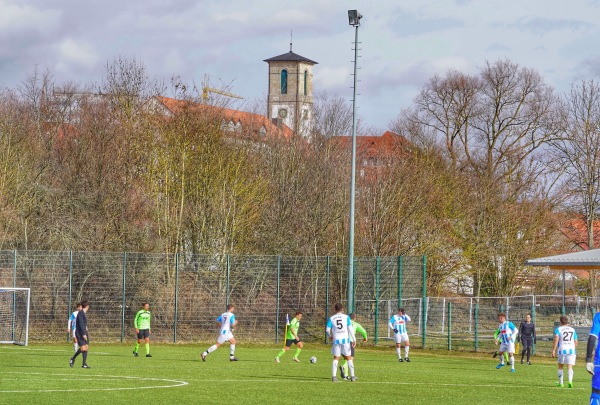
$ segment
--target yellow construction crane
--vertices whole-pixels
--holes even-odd
[[[239,99],[243,99],[243,97],[230,92],[214,88],[209,86],[209,75],[205,74],[202,87],[202,96],[203,100],[209,100],[209,93],[219,94],[227,97]]]

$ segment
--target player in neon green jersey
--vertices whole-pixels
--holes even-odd
[[[138,351],[140,343],[145,340],[146,357],[153,357],[150,353],[150,344],[149,346],[151,327],[150,328],[151,320],[151,313],[149,310],[150,306],[149,303],[142,303],[142,309],[138,311],[134,319],[134,326],[137,337],[137,341],[134,348],[133,355],[138,358]]]
[[[278,354],[275,359],[276,362],[280,363],[280,358],[285,352],[289,350],[292,344],[296,344],[297,347],[294,355],[292,359],[295,362],[300,362],[298,357],[303,347],[303,344],[301,340],[298,336],[298,332],[300,325],[300,321],[302,318],[302,312],[297,310],[295,317],[291,320],[287,330],[285,346]]]
[[[351,320],[351,324],[355,333],[362,335],[364,343],[368,341],[367,333],[365,329],[356,321],[356,314],[354,313],[349,314]],[[342,378],[347,379],[349,378],[348,361],[349,360],[345,360],[344,365],[340,366],[340,370]],[[351,354],[354,359],[355,353],[355,348],[351,346]]]

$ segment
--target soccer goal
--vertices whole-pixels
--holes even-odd
[[[29,309],[30,307],[30,288],[20,288],[0,287],[0,343],[7,344],[14,344],[28,346]]]

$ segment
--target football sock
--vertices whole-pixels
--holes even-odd
[[[134,349],[134,353],[135,351],[137,354],[139,347],[139,343],[136,342]]]
[[[88,353],[87,351],[83,351],[82,354],[83,360],[82,364],[85,365],[87,364],[87,353]]]
[[[216,345],[214,345],[210,347],[206,350],[207,355],[208,354],[214,351],[218,348]]]
[[[337,374],[338,360],[336,360],[334,359],[332,363],[332,376],[335,377],[336,377]]]
[[[514,355],[512,356],[510,356],[510,362],[511,368],[515,369],[514,368]]]
[[[235,344],[231,344],[230,347],[230,358],[234,358],[235,348]]]
[[[568,372],[568,377],[569,383],[572,383],[573,377],[573,373],[574,375],[573,369],[569,369]]]
[[[82,353],[80,348],[78,348],[77,352],[75,352],[74,356],[71,358],[75,359],[78,355]]]
[[[278,354],[277,356],[278,358],[284,355],[285,353],[285,349],[282,349]]]
[[[409,357],[409,346],[405,346],[405,357]]]
[[[299,354],[300,354],[301,350],[300,348],[297,348],[294,355],[295,358],[298,358]]]
[[[74,343],[74,351],[76,352],[78,349],[78,347],[77,343]]]
[[[396,350],[397,354],[399,359],[401,359],[401,348],[397,347]]]
[[[150,347],[149,343],[147,343],[145,344],[146,354],[149,354],[150,348]]]
[[[344,368],[344,371],[345,375],[348,375],[349,370],[348,361],[349,360],[345,360],[345,361],[342,367]]]
[[[563,384],[564,379],[563,378],[563,370],[558,370],[558,374],[559,384]]]
[[[347,360],[348,370],[349,368],[349,373],[351,377],[354,377],[354,367],[353,360]]]

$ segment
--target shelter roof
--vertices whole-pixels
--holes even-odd
[[[526,265],[535,266],[546,266],[554,270],[571,270],[594,269],[600,269],[600,249],[595,249],[591,250],[587,250],[583,251],[534,259],[530,259],[525,262]]]

